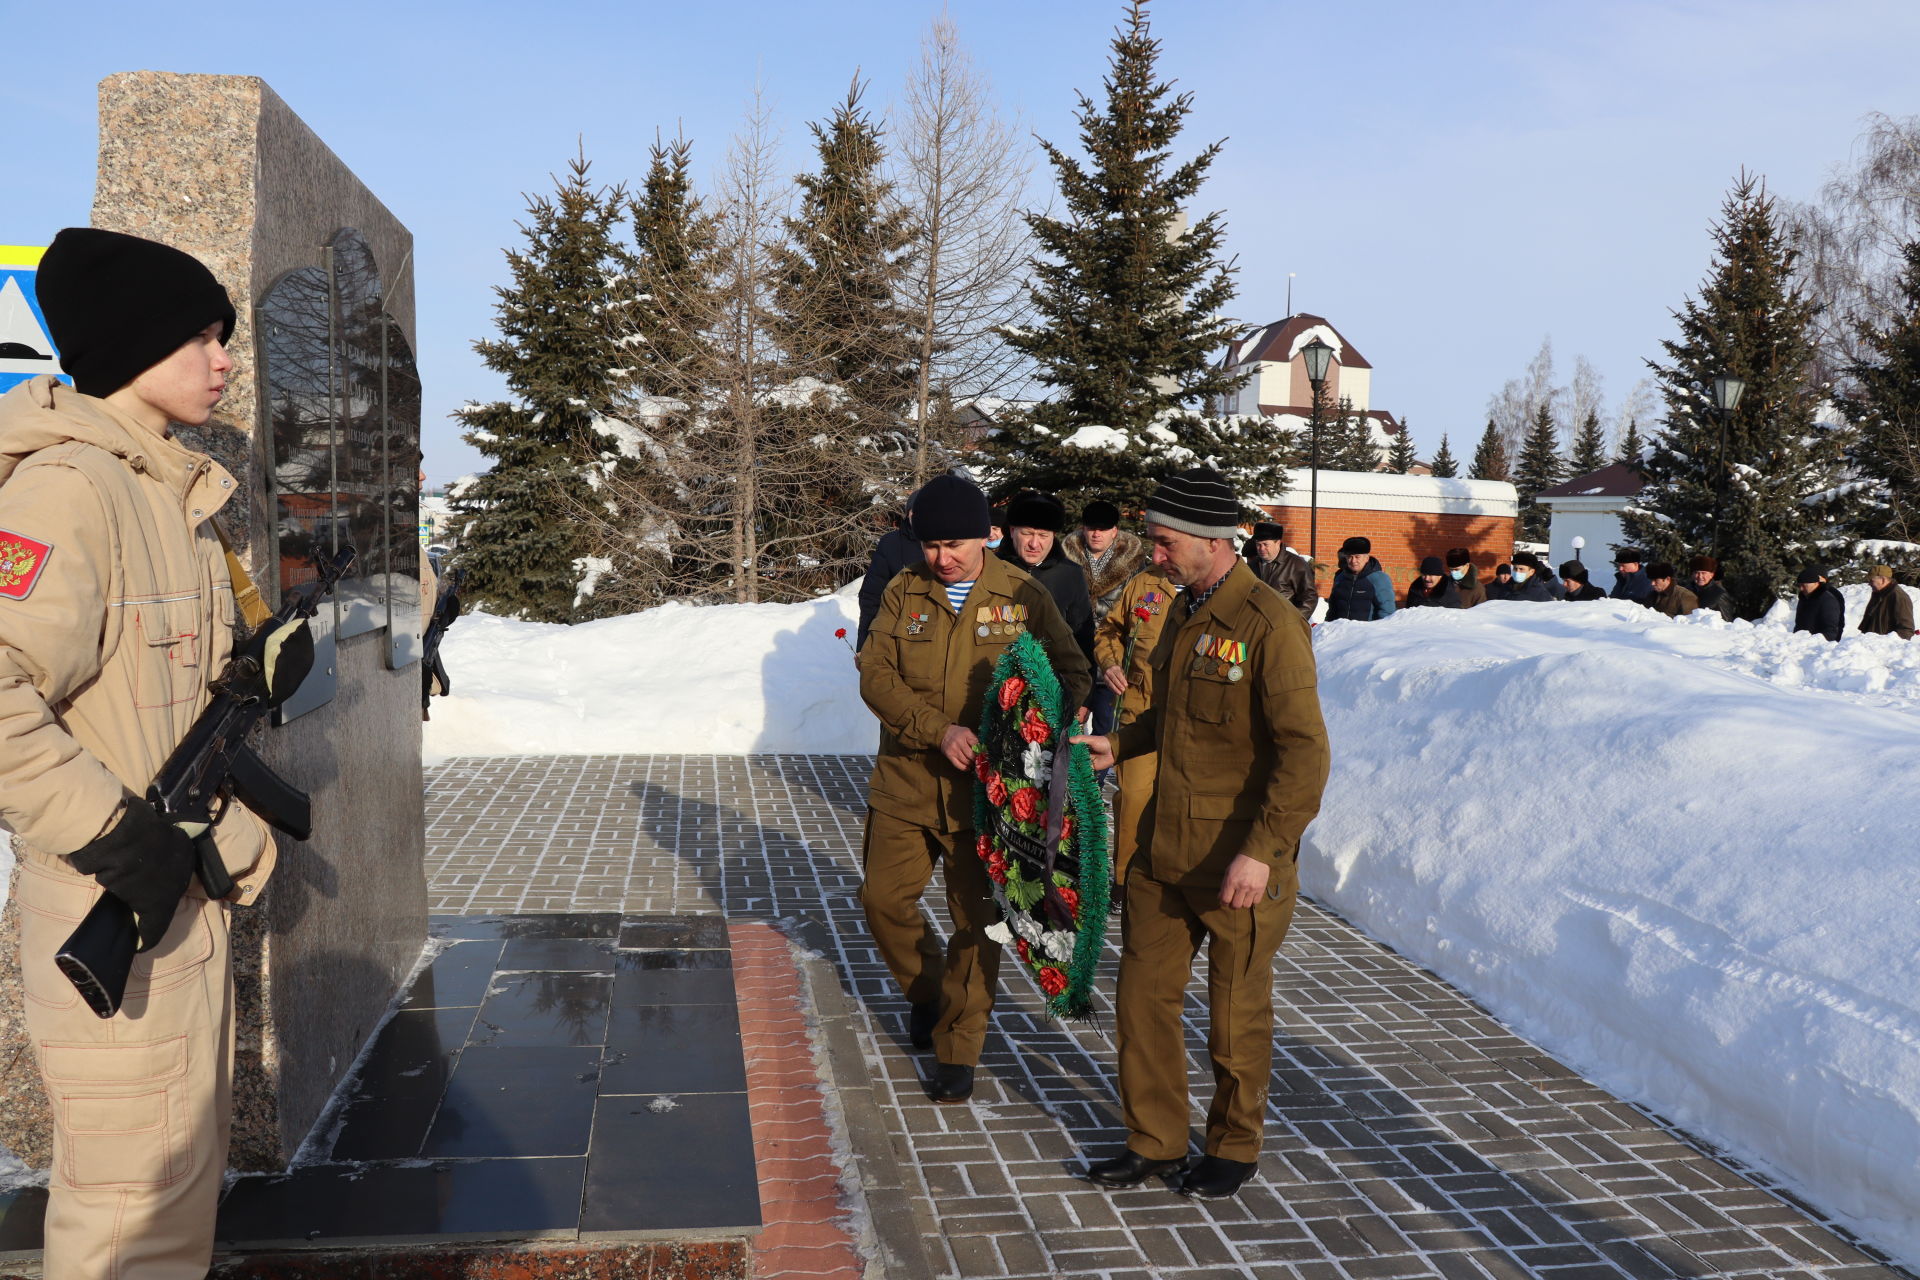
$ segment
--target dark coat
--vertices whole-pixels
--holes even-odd
[[[1552,602],[1555,598],[1550,580],[1536,571],[1523,583],[1516,578],[1504,586],[1497,581],[1488,586],[1488,596],[1489,600],[1514,600],[1534,602]]]
[[[1647,604],[1653,593],[1653,588],[1643,569],[1632,572],[1619,574],[1613,587],[1609,594],[1609,598],[1632,600],[1643,605]]]
[[[1026,572],[1048,589],[1089,664],[1093,662],[1094,618],[1087,577],[1082,567],[1066,556],[1061,540],[1057,537],[1047,557],[1037,566],[1029,567],[1019,557],[1013,539],[1008,537],[996,553],[1000,559]]]
[[[1842,596],[1830,583],[1822,583],[1815,590],[1800,597],[1796,605],[1794,631],[1820,634],[1830,641],[1840,641],[1844,625],[1844,604]]]
[[[1364,621],[1376,620],[1390,616],[1396,608],[1390,579],[1376,558],[1370,557],[1360,573],[1356,574],[1343,567],[1336,573],[1328,598],[1328,620],[1338,619]]]
[[[924,559],[920,543],[897,527],[883,535],[876,546],[858,594],[859,614],[856,648],[864,644],[881,604],[887,586],[902,569]]]
[[[1655,591],[1646,603],[1649,608],[1670,617],[1678,617],[1692,612],[1701,606],[1699,600],[1693,591],[1683,586],[1677,581],[1672,581],[1666,591]]]
[[[1886,589],[1871,591],[1859,627],[1860,632],[1868,634],[1897,634],[1903,639],[1911,639],[1915,633],[1914,618],[1911,600],[1898,584],[1890,584]]]
[[[1578,590],[1568,594],[1564,597],[1566,601],[1576,602],[1607,599],[1607,593],[1589,582],[1581,583]]]
[[[1285,598],[1310,620],[1317,601],[1313,572],[1308,560],[1283,546],[1278,556],[1272,561],[1256,561],[1249,558],[1249,564],[1261,581]]]
[[[1462,578],[1456,581],[1461,599],[1461,608],[1471,608],[1488,600],[1488,589],[1477,578],[1477,567],[1469,563]]]
[[[1457,583],[1449,576],[1443,575],[1436,586],[1430,590],[1426,587],[1424,578],[1417,575],[1410,584],[1405,597],[1404,607],[1437,607],[1458,609],[1464,607]]]
[[[1737,619],[1737,604],[1722,583],[1717,579],[1695,589],[1699,607],[1716,611],[1727,621],[1731,622]]]

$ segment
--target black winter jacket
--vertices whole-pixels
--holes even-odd
[[[1564,597],[1566,601],[1575,602],[1606,599],[1607,593],[1589,582],[1582,584],[1576,592],[1569,593]]]
[[[1830,641],[1839,642],[1844,626],[1844,601],[1840,593],[1829,583],[1823,583],[1814,590],[1800,597],[1796,605],[1794,631],[1820,634]]]
[[[1089,585],[1083,568],[1066,556],[1058,536],[1046,558],[1036,567],[1030,567],[1019,557],[1012,538],[1008,536],[996,553],[1004,561],[1026,572],[1049,591],[1091,665],[1095,628]]]
[[[1701,608],[1716,611],[1727,621],[1734,621],[1737,617],[1737,605],[1723,584],[1716,579],[1703,586],[1696,586],[1694,590]]]
[[[920,562],[924,557],[920,544],[897,527],[883,535],[876,546],[859,591],[859,618],[855,648],[862,646],[877,614],[887,586],[895,575],[910,564]]]
[[[1615,583],[1609,594],[1609,598],[1628,599],[1643,605],[1647,604],[1653,593],[1651,582],[1642,569],[1617,575]]]
[[[1443,575],[1436,586],[1429,590],[1422,577],[1416,576],[1408,588],[1404,603],[1406,608],[1425,607],[1435,607],[1459,609],[1464,607],[1458,584],[1449,576]]]
[[[1371,557],[1358,575],[1343,567],[1337,571],[1328,598],[1327,619],[1370,621],[1390,616],[1395,610],[1391,582],[1376,558]]]

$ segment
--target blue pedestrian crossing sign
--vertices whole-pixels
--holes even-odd
[[[41,374],[55,374],[70,382],[63,374],[33,287],[44,248],[0,245],[0,394],[19,383]]]

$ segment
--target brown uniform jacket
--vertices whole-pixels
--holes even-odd
[[[0,817],[24,841],[27,858],[72,876],[64,856],[84,846],[116,821],[126,794],[142,794],[209,700],[208,681],[222,669],[231,651],[235,616],[232,584],[211,518],[235,492],[235,480],[220,464],[138,424],[108,404],[41,376],[0,396],[0,543],[46,545],[34,577],[0,587]],[[215,828],[217,843],[243,901],[251,900],[273,866],[273,846],[260,820],[236,803]]]
[[[858,662],[861,696],[882,723],[881,744],[868,792],[873,809],[948,833],[972,829],[973,776],[954,769],[939,749],[944,730],[955,723],[977,732],[994,664],[1021,630],[1030,630],[1044,646],[1062,686],[1068,713],[1084,704],[1091,684],[1086,659],[1048,590],[1023,571],[990,554],[958,616],[924,562],[909,565],[890,581]],[[1026,607],[1025,623],[995,624],[981,616],[983,611],[1015,604]]]
[[[1114,605],[1099,622],[1095,637],[1096,683],[1100,673],[1113,666],[1121,666],[1130,684],[1120,705],[1117,725],[1131,724],[1154,701],[1153,658],[1158,639],[1167,622],[1170,609],[1181,605],[1178,590],[1171,582],[1152,571],[1141,571],[1126,583]],[[1138,629],[1129,664],[1127,657],[1127,636],[1137,623]],[[1145,620],[1135,617],[1137,607],[1149,610]]]
[[[1240,561],[1193,618],[1184,618],[1184,602],[1177,604],[1153,654],[1155,701],[1138,720],[1113,735],[1118,755],[1128,757],[1158,750],[1159,768],[1147,851],[1153,875],[1164,882],[1200,887],[1218,885],[1235,856],[1244,854],[1271,866],[1294,856],[1306,827],[1318,811],[1330,764],[1308,624],[1291,605],[1263,586],[1248,565]],[[1244,658],[1212,657],[1200,651],[1209,639],[1244,645]]]
[[[1669,617],[1677,617],[1693,612],[1701,606],[1694,592],[1674,581],[1667,590],[1654,592],[1647,601],[1648,607]]]
[[[1895,634],[1904,639],[1911,639],[1915,631],[1912,603],[1901,586],[1893,584],[1882,590],[1871,591],[1858,629],[1864,634]]]

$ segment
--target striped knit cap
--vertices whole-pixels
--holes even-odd
[[[1179,473],[1162,482],[1148,503],[1145,514],[1146,523],[1171,528],[1201,538],[1232,538],[1238,535],[1240,508],[1231,486],[1217,471],[1203,467]]]

